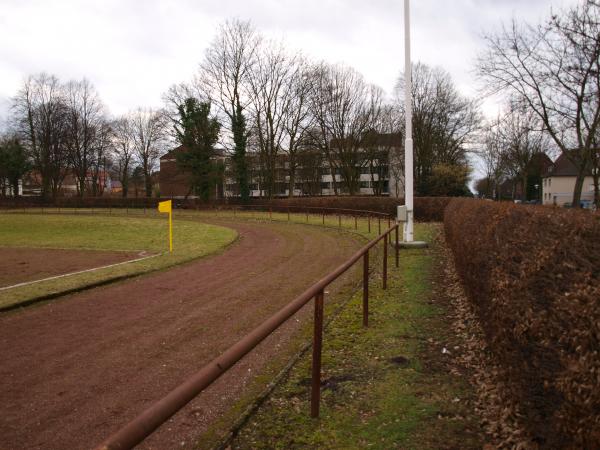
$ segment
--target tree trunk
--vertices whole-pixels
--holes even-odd
[[[16,198],[19,197],[19,177],[15,177],[10,181],[12,185],[13,192],[13,196]],[[4,189],[1,190],[4,192]]]
[[[334,191],[334,195],[337,196],[338,196],[338,194],[336,178],[335,168],[330,163],[330,173],[332,177],[332,184]]]
[[[599,174],[597,170],[595,170],[593,175],[594,193],[594,203],[597,209],[600,209],[600,172]]]
[[[290,164],[289,169],[289,197],[291,198],[295,196],[294,190],[295,186],[295,180],[296,164],[294,158],[295,157],[290,156],[289,163]]]
[[[149,199],[152,195],[152,180],[150,174],[146,171],[148,170],[144,170],[144,176],[145,192],[145,196]]]
[[[572,207],[575,208],[580,208],[582,190],[585,177],[585,171],[580,171],[576,178],[575,186],[574,189]]]
[[[81,178],[79,178],[78,183],[79,187],[78,192],[79,197],[83,198],[85,190],[85,177]]]
[[[522,181],[521,179],[522,187],[522,199],[523,201],[527,201],[528,200],[527,193],[528,188],[527,183],[527,174],[525,171],[524,174],[522,176]]]

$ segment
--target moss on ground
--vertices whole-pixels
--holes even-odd
[[[341,448],[345,449],[372,448],[481,448],[481,440],[469,406],[471,391],[461,377],[450,373],[442,345],[448,341],[450,332],[445,319],[445,305],[432,299],[432,285],[437,282],[436,269],[440,263],[434,244],[433,249],[402,251],[400,270],[393,268],[393,254],[389,261],[390,272],[388,290],[382,290],[380,277],[372,277],[370,288],[370,325],[368,329],[362,328],[361,317],[362,292],[357,293],[326,330],[324,338],[321,415],[319,419],[310,419],[310,354],[306,355],[243,428],[230,447],[235,449],[278,448]],[[417,225],[418,238],[434,243],[439,229],[436,225]]]

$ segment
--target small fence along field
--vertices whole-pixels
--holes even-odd
[[[193,210],[222,209],[252,206],[282,211],[289,207],[295,210],[315,208],[323,210],[330,209],[360,210],[395,215],[397,206],[405,203],[402,198],[363,196],[325,196],[323,197],[296,197],[270,200],[265,198],[251,199],[248,206],[241,204],[239,198],[231,198],[203,203],[195,199],[149,198],[142,197],[134,198],[90,197],[80,198],[76,197],[60,198],[45,201],[38,197],[0,198],[0,209],[42,208],[111,209],[155,209],[160,201],[169,200],[173,201],[174,208],[179,209]],[[416,197],[414,201],[415,213],[415,220],[423,222],[442,222],[445,209],[452,199],[451,197]]]
[[[387,288],[388,248],[395,241],[395,264],[399,264],[398,244],[399,228],[388,214],[367,211],[304,207],[269,207],[261,205],[205,210],[176,210],[174,220],[193,218],[227,219],[283,221],[330,227],[348,231],[359,230],[364,233],[377,236],[344,263],[312,286],[213,361],[208,364],[188,380],[156,403],[102,444],[99,448],[131,448],[140,442],[237,362],[309,302],[314,299],[314,323],[311,415],[317,418],[319,414],[321,375],[321,351],[323,331],[323,309],[325,298],[325,288],[361,260],[363,265],[363,326],[368,327],[369,307],[369,279],[373,262],[369,260],[370,250],[378,244],[383,247],[382,276],[382,287]],[[75,216],[88,217],[92,216],[137,217],[154,217],[159,214],[153,209],[145,208],[54,208],[41,207],[5,211],[7,215],[26,213],[48,217]]]
[[[197,211],[177,211],[174,217],[189,217],[232,218],[300,222],[322,226],[336,227],[341,230],[359,230],[378,235],[344,263],[312,286],[226,351],[145,411],[98,447],[104,449],[122,449],[134,447],[214,381],[314,298],[313,372],[311,386],[311,415],[316,418],[319,414],[321,375],[321,354],[323,330],[323,309],[325,297],[325,288],[361,260],[363,264],[363,326],[368,326],[369,308],[369,279],[371,275],[369,255],[372,248],[379,244],[383,246],[383,258],[382,287],[386,289],[388,265],[388,247],[395,240],[395,264],[399,264],[398,242],[399,228],[389,215],[376,212],[311,208],[268,208],[255,206]],[[105,215],[107,211],[94,208],[67,209],[63,208],[35,208],[26,211],[41,214],[60,214]],[[139,216],[157,214],[149,208],[117,210],[110,208],[107,214]]]
[[[375,236],[381,234],[382,230],[391,226],[395,216],[377,211],[334,208],[326,208],[299,206],[277,206],[261,205],[229,206],[225,205],[207,208],[181,209],[173,209],[173,218],[194,219],[204,217],[215,219],[230,219],[234,218],[260,220],[270,220],[326,226],[343,230],[355,230]],[[140,217],[160,217],[156,207],[147,207],[143,202],[136,206],[110,207],[63,207],[59,206],[41,207],[22,207],[5,209],[4,213],[20,213],[50,215],[63,214],[82,215],[98,215]]]

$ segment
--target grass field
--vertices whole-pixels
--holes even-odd
[[[300,212],[273,212],[254,210],[203,209],[199,210],[187,209],[174,209],[173,218],[192,219],[202,218],[213,219],[256,221],[264,222],[268,221],[285,222],[323,226],[348,231],[355,231],[364,236],[370,238],[376,237],[380,231],[386,231],[388,224],[388,219],[384,217],[379,218],[359,216],[355,217],[347,215],[338,216],[334,214],[324,216],[315,212],[307,214]],[[147,217],[161,217],[154,209],[129,208],[112,209],[72,208],[31,208],[26,211],[31,214],[42,215],[54,215],[69,214],[82,216],[135,217],[142,218]],[[18,213],[21,210],[14,210]]]
[[[88,273],[80,274],[12,289],[0,293],[0,309],[28,302],[38,297],[56,294],[116,278],[162,269],[216,252],[235,240],[237,236],[235,231],[227,228],[186,220],[174,220],[174,253],[168,254],[167,227],[166,218],[92,215],[42,214],[19,214],[0,214],[0,246],[5,247],[50,248],[125,251],[144,251],[161,254],[154,258]]]

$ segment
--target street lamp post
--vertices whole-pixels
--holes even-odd
[[[412,127],[412,100],[411,96],[412,90],[412,77],[410,35],[410,9],[409,0],[404,0],[405,38],[405,120],[405,169],[404,173],[405,177],[405,203],[407,211],[407,220],[404,225],[404,242],[413,242],[413,212],[414,208],[413,195],[413,150]]]

